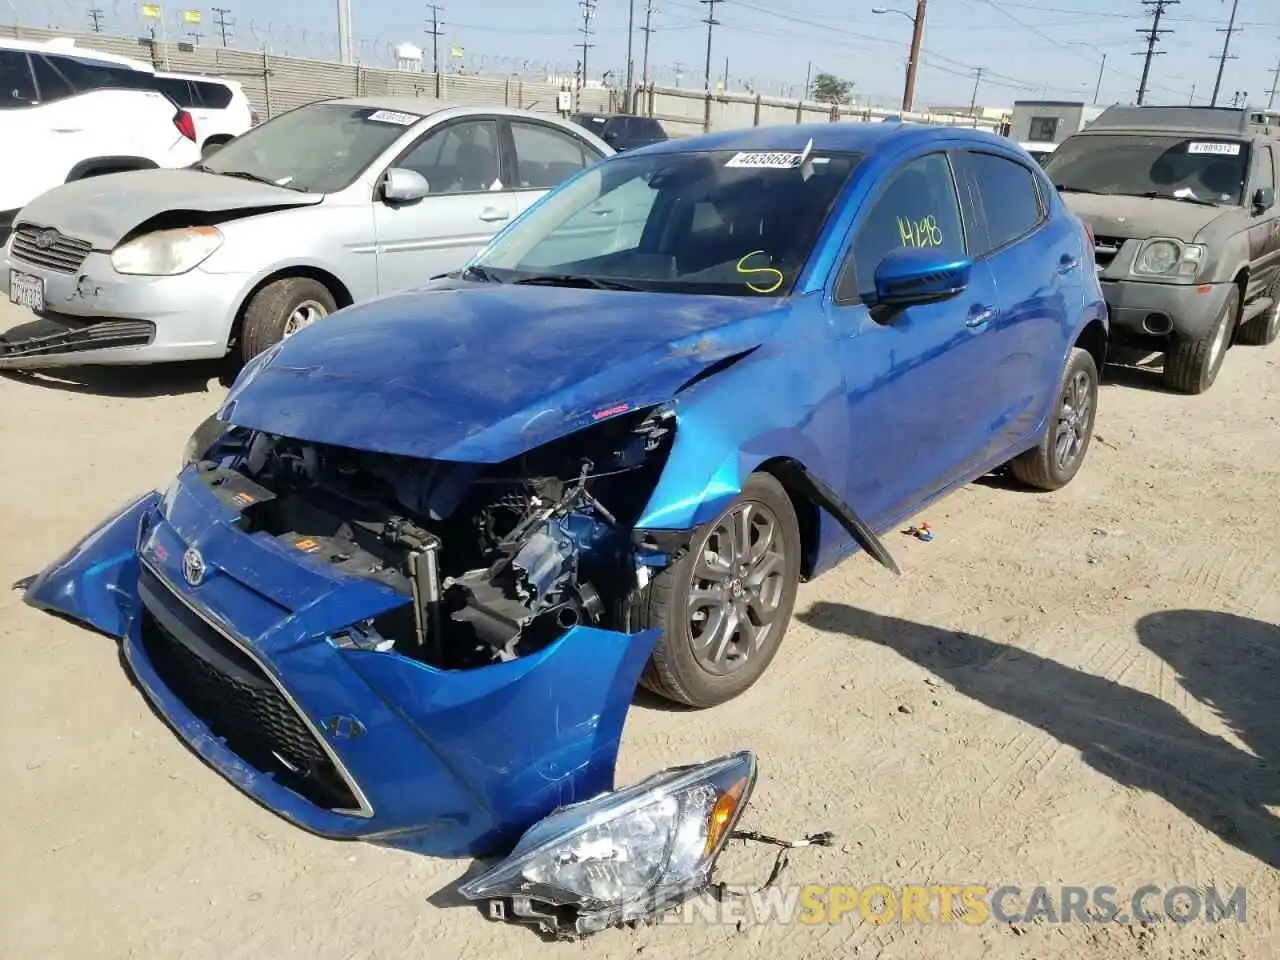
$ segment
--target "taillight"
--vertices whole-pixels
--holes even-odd
[[[194,120],[191,114],[184,110],[178,110],[174,117],[174,125],[183,136],[194,143],[196,140],[196,130]]]

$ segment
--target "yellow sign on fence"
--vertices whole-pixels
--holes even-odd
[[[197,10],[186,10],[183,14],[183,18],[186,23],[199,25],[202,21],[202,13]]]
[[[162,9],[160,4],[142,4],[141,10],[143,18],[158,19],[162,18]]]

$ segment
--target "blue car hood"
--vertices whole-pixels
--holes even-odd
[[[786,302],[775,298],[710,296],[500,284],[460,283],[397,294],[350,308],[294,335],[246,367],[228,395],[219,418],[237,425],[307,441],[420,458],[486,463],[501,462],[605,417],[670,399],[687,382],[716,363],[759,347],[775,326]]]

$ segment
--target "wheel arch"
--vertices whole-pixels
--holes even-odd
[[[1106,325],[1099,319],[1093,319],[1082,329],[1074,342],[1073,346],[1087,351],[1093,358],[1100,376],[1107,357],[1109,336]]]
[[[243,296],[236,310],[227,343],[228,350],[233,349],[241,337],[246,313],[255,296],[267,286],[281,280],[295,278],[302,278],[315,280],[325,286],[333,296],[339,310],[354,304],[354,298],[346,284],[332,272],[316,266],[304,264],[297,264],[277,268],[254,283]]]
[[[157,169],[158,165],[148,158],[133,156],[103,156],[82,160],[75,164],[68,173],[65,182],[67,183],[93,176],[117,172],[124,172],[138,170]]]

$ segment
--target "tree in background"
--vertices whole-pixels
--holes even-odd
[[[814,76],[811,83],[810,94],[815,101],[845,104],[850,102],[852,91],[854,85],[852,81],[843,80],[831,73],[821,72]]]

